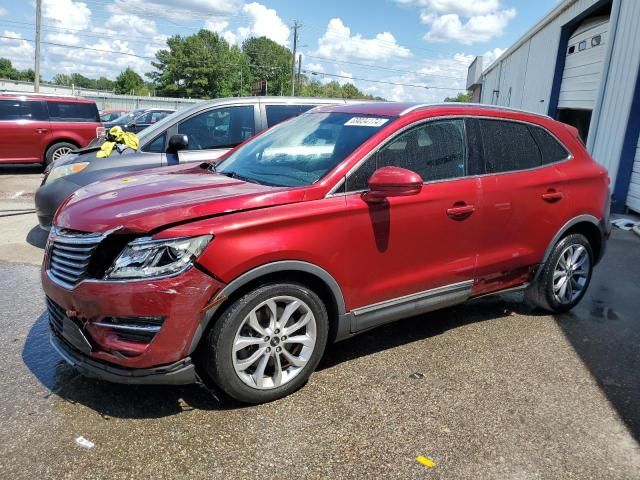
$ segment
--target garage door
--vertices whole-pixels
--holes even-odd
[[[584,21],[569,39],[558,104],[559,109],[593,110],[601,80],[608,37],[609,17],[597,17]]]
[[[639,213],[640,213],[640,139],[639,137],[636,151],[634,165],[626,203],[627,207]]]

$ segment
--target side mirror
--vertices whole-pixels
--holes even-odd
[[[184,150],[188,148],[188,136],[184,134],[176,134],[171,136],[169,140],[169,144],[167,149],[167,153],[172,153],[174,154],[181,150]]]
[[[362,198],[369,203],[379,203],[388,197],[407,196],[419,194],[423,185],[423,180],[417,173],[400,167],[387,166],[380,168],[373,173],[368,182],[369,190],[363,193]]]

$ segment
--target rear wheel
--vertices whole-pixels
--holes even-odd
[[[76,145],[68,142],[57,142],[50,146],[47,150],[45,154],[45,161],[46,165],[48,165],[74,150],[78,147]]]
[[[555,312],[566,312],[575,306],[585,294],[591,279],[593,266],[593,251],[587,239],[582,234],[571,234],[561,240],[554,248],[546,263],[542,266],[542,270],[536,280],[529,288],[527,292],[527,299],[537,306]]]
[[[271,401],[288,395],[301,387],[315,369],[325,349],[328,333],[328,318],[325,306],[315,293],[301,284],[277,283],[257,288],[237,300],[227,308],[210,331],[206,340],[203,368],[218,387],[237,400],[248,403],[261,403]]]

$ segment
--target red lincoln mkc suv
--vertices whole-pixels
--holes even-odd
[[[260,134],[232,151],[221,161],[147,171],[88,185],[67,199],[55,217],[42,270],[42,282],[47,297],[52,343],[61,355],[84,374],[116,382],[185,384],[206,379],[240,402],[260,403],[282,397],[301,387],[317,365],[328,342],[340,340],[391,321],[464,302],[475,297],[521,287],[536,305],[553,312],[565,312],[582,300],[609,233],[609,179],[606,170],[589,157],[575,129],[544,116],[488,106],[448,104],[365,103],[317,108]]]

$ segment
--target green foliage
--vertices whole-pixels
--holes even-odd
[[[98,79],[94,79],[88,78],[78,73],[73,73],[71,74],[57,74],[53,77],[52,82],[57,85],[72,86],[72,85],[78,88],[104,90],[113,91],[115,82],[103,76]]]
[[[467,103],[471,102],[472,94],[472,92],[467,91],[469,92],[462,92],[458,93],[456,97],[447,97],[443,100],[446,102],[450,102]]]
[[[148,95],[148,89],[144,86],[144,81],[141,76],[128,67],[120,73],[116,79],[114,87],[116,93],[121,94]]]
[[[209,98],[232,96],[247,92],[245,76],[248,71],[247,61],[242,52],[239,48],[230,46],[228,42],[215,33],[208,30],[200,30],[197,34],[185,37],[178,35],[169,38],[167,42],[168,49],[157,51],[156,56],[157,61],[151,63],[158,71],[146,74],[155,82],[158,95],[176,97]]]
[[[0,58],[0,78],[12,80],[29,81],[35,81],[35,74],[32,69],[22,70],[18,70],[14,68],[10,60],[4,58]]]
[[[251,84],[257,81],[263,80],[267,82],[267,95],[289,95],[291,87],[291,62],[292,54],[290,50],[265,37],[250,38],[245,41],[242,46],[242,51],[248,60],[249,66]]]
[[[307,76],[302,75],[299,89],[296,95],[307,97],[343,98],[348,99],[379,100],[384,100],[383,98],[365,94],[359,90],[356,86],[351,83],[340,84],[336,81],[332,81],[328,83],[323,83],[316,79],[310,80]]]

